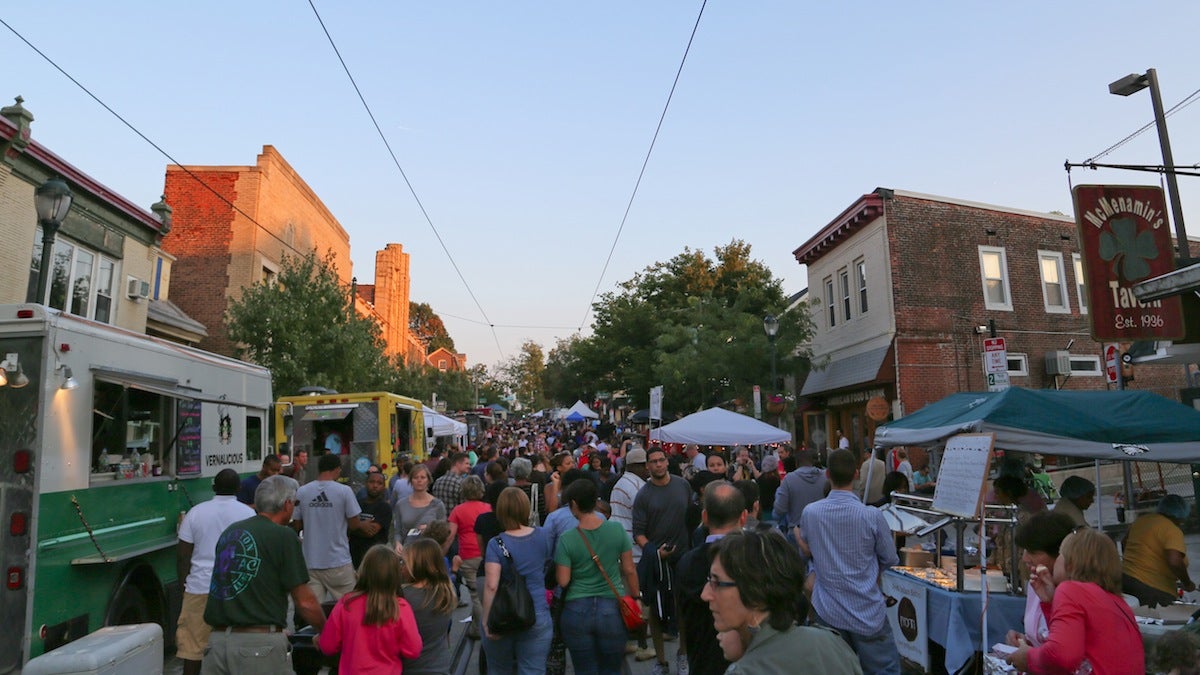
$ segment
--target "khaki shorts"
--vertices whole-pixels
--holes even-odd
[[[356,576],[354,568],[350,563],[341,567],[324,569],[307,569],[310,577],[308,585],[315,595],[318,602],[325,602],[327,592],[331,600],[338,600],[344,595],[353,590],[356,582]]]
[[[201,661],[208,643],[212,628],[204,622],[204,614],[208,594],[193,594],[184,592],[181,611],[177,625],[176,641],[177,645],[177,657],[184,660]]]

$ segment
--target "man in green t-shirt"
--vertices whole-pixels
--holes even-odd
[[[216,546],[216,556],[204,619],[214,629],[202,665],[202,675],[234,675],[253,672],[257,675],[292,674],[288,640],[282,629],[287,625],[287,599],[291,596],[298,616],[319,632],[325,624],[325,615],[307,583],[308,578],[300,543],[294,530],[287,527],[296,505],[297,481],[286,476],[277,475],[265,478],[254,493],[255,516],[232,524],[221,535]]]

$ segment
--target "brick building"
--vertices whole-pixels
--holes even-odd
[[[204,335],[205,328],[167,300],[173,259],[160,248],[171,230],[171,209],[163,202],[148,210],[130,202],[33,139],[32,128],[33,116],[17,97],[15,104],[0,109],[0,237],[7,245],[0,248],[0,262],[8,273],[0,274],[0,303],[39,302],[89,319],[194,345]],[[65,181],[73,193],[72,205],[56,236],[45,297],[36,298],[43,236],[37,222],[34,197],[36,187],[56,176]]]
[[[836,432],[841,429],[857,450],[869,444],[878,423],[915,411],[954,392],[988,390],[982,352],[992,324],[1007,343],[1010,384],[1030,388],[1099,389],[1107,388],[1101,345],[1091,339],[1076,223],[1069,217],[881,188],[862,196],[793,253],[798,262],[807,265],[814,328],[813,369],[803,383],[796,421],[799,439],[811,447],[837,446]],[[1189,380],[1187,359],[1174,358],[1135,366],[1129,388],[1147,389],[1176,400]]]
[[[208,326],[208,335],[199,346],[219,353],[232,354],[234,346],[228,338],[223,318],[230,302],[240,297],[243,288],[276,275],[284,256],[300,256],[314,251],[321,257],[331,253],[340,280],[349,288],[353,279],[349,235],[316,194],[273,146],[265,145],[254,166],[169,166],[166,171],[165,198],[174,208],[175,232],[164,248],[177,257],[175,298],[180,307]],[[424,358],[424,349],[409,332],[409,256],[398,243],[377,252],[374,283],[355,288],[355,305],[360,314],[378,320],[388,353],[403,358],[407,364]]]

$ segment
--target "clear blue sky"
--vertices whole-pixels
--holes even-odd
[[[725,0],[708,3],[653,155],[607,274],[602,269],[700,6],[700,2],[381,2],[316,0],[323,18],[446,245],[495,329],[495,338],[408,192],[305,1],[77,2],[5,3],[0,16],[183,164],[248,165],[266,143],[277,147],[350,233],[356,276],[371,279],[375,250],[396,241],[412,254],[412,300],[431,303],[471,362],[494,364],[531,338],[548,348],[584,322],[595,287],[605,292],[647,265],[690,248],[708,250],[741,237],[793,293],[808,285],[791,252],[863,193],[884,186],[1041,211],[1072,211],[1063,160],[1084,161],[1152,119],[1150,96],[1112,97],[1106,84],[1126,74],[1157,68],[1168,108],[1200,87],[1195,35],[1200,18],[1198,2],[823,3]],[[166,160],[0,26],[1,99],[22,95],[35,117],[33,137],[123,195],[147,207],[161,194]],[[1200,106],[1190,106],[1168,120],[1177,163],[1200,163]],[[1161,159],[1153,129],[1105,159],[1117,163],[1158,164]],[[1075,170],[1074,182],[1159,184],[1156,174]],[[1192,236],[1200,236],[1200,179],[1182,177],[1181,185]]]

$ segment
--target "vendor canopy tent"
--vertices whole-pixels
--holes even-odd
[[[692,443],[706,445],[728,445],[741,444],[746,445],[787,442],[792,441],[790,432],[775,427],[744,415],[720,408],[711,408],[687,416],[675,422],[650,431],[650,439],[668,443]]]
[[[582,421],[585,419],[598,419],[599,415],[588,407],[586,404],[578,400],[571,408],[566,411],[564,417],[567,421],[576,422]]]
[[[432,431],[432,436],[436,437],[449,436],[463,436],[467,434],[467,426],[466,424],[440,414],[426,406],[423,407],[425,426]]]
[[[875,434],[875,445],[880,447],[938,444],[956,433],[995,432],[995,447],[1009,450],[1102,459],[1172,462],[1200,462],[1200,411],[1147,391],[1062,391],[1010,388],[1001,392],[960,393],[951,395],[912,414],[879,427]]]

